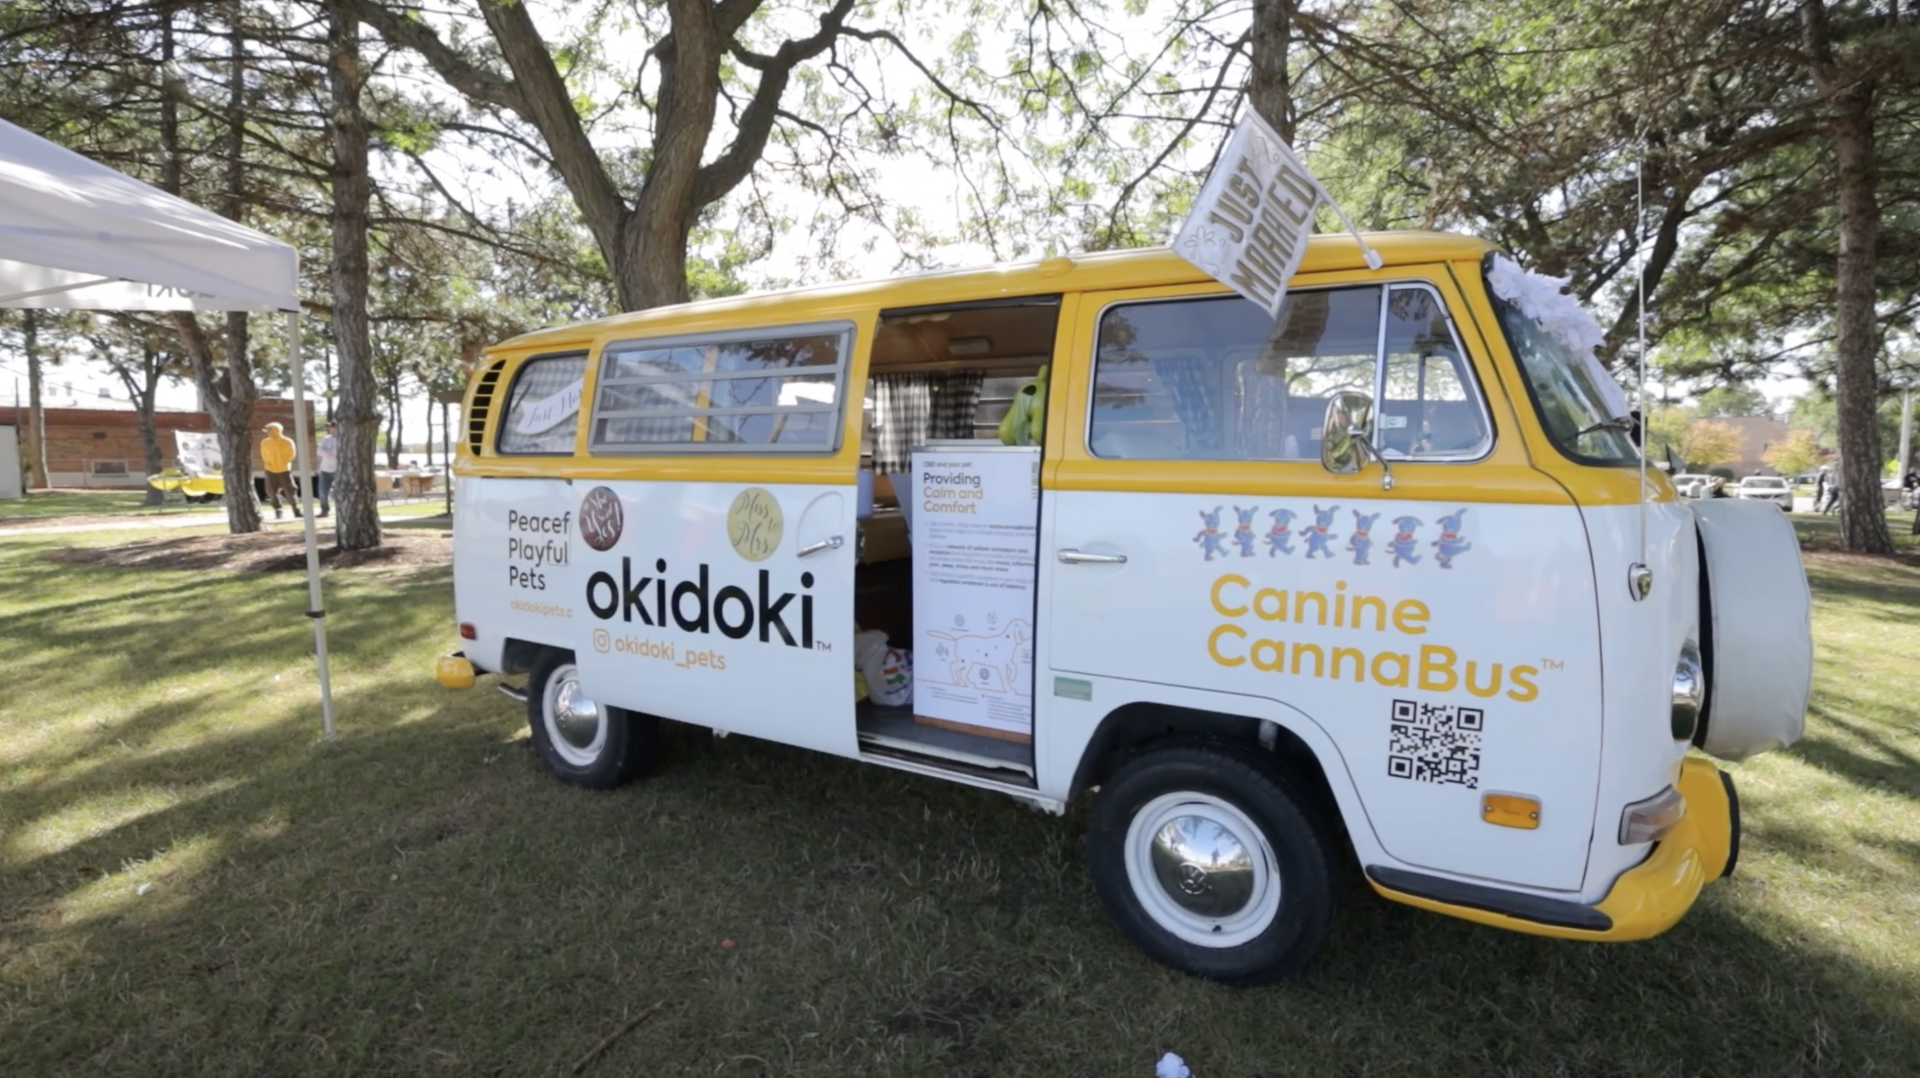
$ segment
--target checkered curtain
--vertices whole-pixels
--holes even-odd
[[[883,475],[909,471],[912,447],[930,440],[973,438],[974,422],[984,376],[976,371],[879,375],[873,379],[875,410],[874,468]]]
[[[1155,375],[1167,385],[1173,399],[1175,413],[1181,421],[1187,438],[1187,450],[1202,453],[1219,453],[1224,447],[1220,405],[1217,399],[1217,384],[1209,385],[1213,365],[1197,356],[1154,357],[1150,361]]]

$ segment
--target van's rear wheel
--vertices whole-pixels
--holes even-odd
[[[1317,952],[1329,932],[1332,905],[1325,833],[1309,803],[1266,759],[1218,746],[1182,745],[1148,751],[1123,765],[1104,785],[1094,809],[1089,835],[1089,863],[1094,882],[1110,913],[1128,935],[1152,958],[1188,973],[1238,983],[1267,981],[1298,972]]]
[[[658,723],[655,718],[594,702],[585,695],[572,654],[550,650],[543,652],[533,666],[527,686],[527,702],[532,739],[546,768],[563,781],[595,789],[612,789],[638,776],[653,762]]]

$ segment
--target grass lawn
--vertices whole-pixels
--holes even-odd
[[[0,499],[0,522],[28,520],[53,522],[48,519],[67,516],[177,514],[189,512],[219,512],[221,508],[217,503],[202,504],[182,504],[177,498],[163,507],[145,506],[143,491],[32,491],[21,499]]]
[[[1378,901],[1348,869],[1334,939],[1305,976],[1272,989],[1230,990],[1160,969],[1135,952],[1101,914],[1081,866],[1082,814],[1051,820],[995,796],[756,741],[670,729],[663,771],[611,795],[564,788],[539,771],[518,708],[490,690],[451,694],[432,684],[430,660],[451,643],[448,570],[368,568],[331,573],[327,592],[341,736],[321,744],[298,574],[236,575],[53,565],[40,556],[62,544],[127,542],[127,533],[0,539],[0,1075],[558,1075],[642,1011],[660,1008],[584,1069],[584,1074],[1148,1076],[1162,1051],[1180,1051],[1200,1078],[1258,1075],[1912,1075],[1920,1056],[1920,568],[1819,554],[1810,559],[1819,663],[1808,738],[1793,750],[1734,766],[1748,825],[1740,865],[1672,933],[1639,945],[1587,946],[1508,934]]]

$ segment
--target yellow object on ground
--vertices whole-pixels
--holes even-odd
[[[225,492],[223,476],[191,476],[175,471],[165,471],[147,477],[147,484],[156,489],[170,492],[177,491],[190,496],[222,496]]]
[[[471,662],[463,657],[450,655],[439,657],[436,666],[436,680],[444,687],[452,689],[467,689],[472,687],[475,681],[475,670]]]

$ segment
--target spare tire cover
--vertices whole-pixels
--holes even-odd
[[[1710,649],[1706,656],[1708,695],[1706,726],[1700,747],[1715,757],[1735,761],[1792,744],[1802,735],[1812,672],[1810,597],[1797,536],[1784,513],[1767,501],[1705,498],[1692,504],[1700,537],[1709,608],[1701,616],[1711,619]]]

